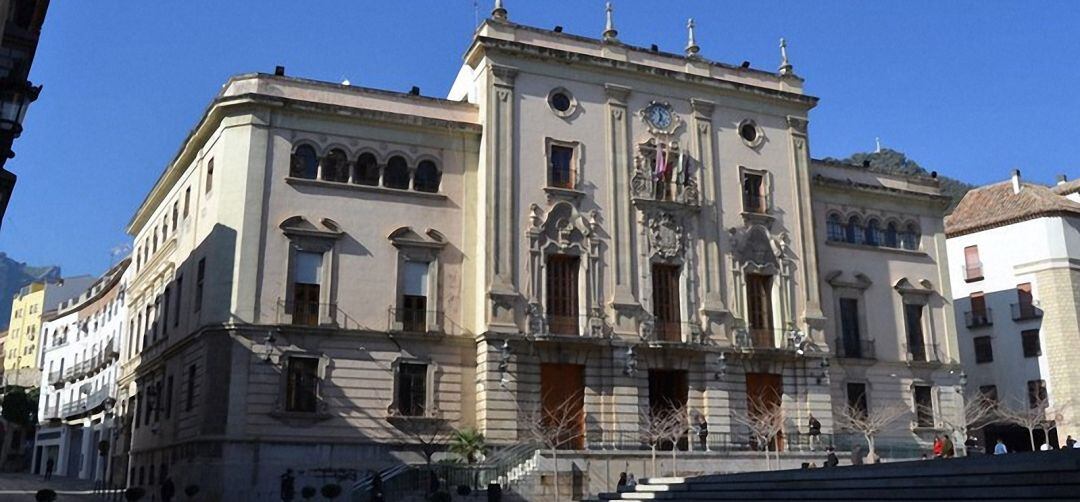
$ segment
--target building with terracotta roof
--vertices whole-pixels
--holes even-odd
[[[1016,408],[1045,408],[1051,445],[1069,435],[1080,436],[1080,370],[1080,188],[1080,184],[1060,178],[1055,187],[1022,181],[1019,171],[1014,171],[1011,179],[971,190],[945,220],[961,359],[969,379],[968,392],[982,392],[1005,406]],[[985,427],[980,436],[989,445],[1001,436],[1012,451],[1032,448],[1026,431],[998,425]],[[1036,438],[1036,446],[1046,440],[1040,431]]]

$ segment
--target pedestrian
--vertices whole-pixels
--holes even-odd
[[[827,454],[827,458],[824,463],[824,467],[834,467],[838,466],[839,462],[837,455],[836,455],[833,447],[830,446],[826,448]]]
[[[955,455],[955,446],[952,440],[950,435],[946,435],[943,440],[942,453],[943,458],[953,458]]]
[[[1065,442],[1066,446],[1066,448],[1075,448],[1076,446],[1077,441],[1070,436],[1072,435],[1068,435]]]
[[[637,482],[633,473],[628,473],[627,478],[627,482],[626,486],[631,489],[633,489],[637,484]]]
[[[620,472],[617,484],[617,492],[621,492],[626,487],[627,483],[627,472]]]
[[[863,457],[864,457],[861,445],[857,445],[853,447],[851,454],[851,465],[863,465]]]
[[[295,477],[292,469],[287,469],[285,473],[281,475],[280,486],[280,491],[281,501],[290,502],[295,498]]]
[[[709,451],[708,448],[707,437],[708,439],[708,425],[704,415],[700,415],[698,425],[698,435],[702,452],[703,451]]]
[[[809,436],[809,444],[811,451],[815,451],[815,447],[819,440],[821,429],[821,423],[810,413],[808,422]]]
[[[1003,455],[1009,453],[1002,439],[998,438],[994,450],[994,455]]]
[[[166,476],[162,481],[160,487],[160,494],[162,502],[171,502],[171,501],[175,494],[175,486],[170,476]]]
[[[55,466],[55,462],[53,458],[48,458],[46,464],[44,478],[45,482],[46,481],[50,480]]]
[[[966,440],[964,444],[966,451],[968,455],[975,453],[980,452],[980,450],[977,437],[973,435],[969,435]]]
[[[934,442],[933,441],[932,451],[934,458],[942,458],[944,445],[942,438],[938,435],[935,435]]]

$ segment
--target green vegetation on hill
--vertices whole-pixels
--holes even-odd
[[[883,147],[879,152],[864,152],[856,153],[844,159],[828,158],[822,160],[829,162],[838,162],[857,165],[862,165],[868,160],[870,166],[890,172],[906,175],[921,175],[928,176],[932,173],[901,152]],[[974,186],[953,178],[942,176],[938,176],[943,194],[947,195],[952,198],[952,205],[955,206],[963,197]]]

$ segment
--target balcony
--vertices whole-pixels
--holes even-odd
[[[790,330],[771,328],[745,328],[735,330],[735,347],[744,350],[770,350],[795,351],[799,348],[794,346],[790,337]]]
[[[842,337],[837,337],[835,347],[838,357],[843,358],[872,360],[876,359],[876,354],[873,340],[865,340],[861,339],[844,341]]]
[[[100,389],[89,394],[84,397],[80,396],[78,400],[67,403],[60,409],[60,417],[66,419],[89,412],[93,411],[103,404],[110,396],[110,386],[105,385]]]
[[[652,173],[637,172],[631,181],[632,196],[635,203],[652,203],[669,204],[696,208],[701,206],[701,198],[696,179],[691,176],[685,181],[655,180]]]
[[[48,380],[49,384],[58,389],[64,387],[66,383],[63,377],[63,372],[60,370],[49,372]]]
[[[981,262],[974,262],[976,263],[966,264],[961,267],[965,282],[973,282],[982,280],[984,278],[983,273],[983,268]]]
[[[920,363],[940,363],[942,359],[939,352],[937,344],[927,344],[919,343],[917,344],[905,344],[904,349],[907,353],[909,362]]]
[[[758,214],[768,214],[768,209],[767,199],[765,196],[758,194],[743,194],[743,211],[747,213]]]
[[[432,310],[409,308],[402,308],[390,307],[388,310],[388,331],[393,331],[407,333],[441,333],[444,322],[444,317],[443,312]]]
[[[982,310],[973,310],[965,312],[965,323],[968,328],[979,328],[993,325],[992,313],[992,309],[987,308]]]
[[[1017,321],[1028,320],[1041,318],[1043,315],[1043,311],[1037,307],[1030,303],[1013,303],[1011,306],[1012,320]]]

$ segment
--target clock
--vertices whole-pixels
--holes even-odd
[[[667,130],[673,122],[673,115],[670,106],[662,103],[653,102],[646,107],[643,114],[645,120],[651,125],[659,129]]]

